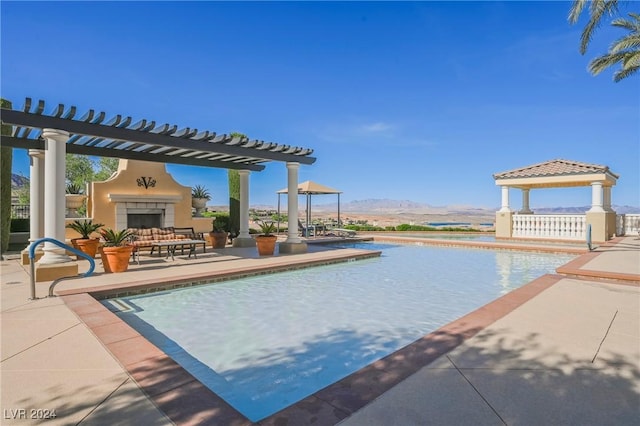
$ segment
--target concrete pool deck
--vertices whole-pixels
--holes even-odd
[[[393,424],[636,424],[640,418],[640,239],[636,237],[619,238],[558,268],[559,274],[547,275],[447,325],[404,348],[268,418],[259,424],[342,424],[346,425]],[[167,279],[179,287],[216,271],[222,276],[254,270],[256,274],[271,268],[289,269],[294,264],[323,263],[359,256],[356,249],[329,250],[314,246],[308,254],[257,258],[252,251],[229,249],[199,254],[197,260],[178,255],[174,262],[143,256],[143,262],[124,274],[100,274],[91,278],[61,282],[55,291],[63,297],[29,300],[29,270],[15,261],[2,261],[2,307],[1,392],[2,424],[163,424],[250,424],[185,373],[86,293],[90,291],[95,295],[131,290],[131,286],[153,288]],[[49,283],[38,283],[37,297],[46,296]],[[54,410],[56,418],[40,421]]]

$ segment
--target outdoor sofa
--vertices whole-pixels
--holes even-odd
[[[206,242],[202,233],[196,233],[193,228],[162,227],[162,228],[152,227],[154,228],[131,228],[127,229],[132,233],[132,240],[130,244],[134,246],[134,250],[137,254],[143,249],[149,249],[151,255],[157,247],[160,255],[163,245],[156,245],[159,243],[176,242],[174,248],[180,245],[184,254],[184,246],[193,246],[202,245],[204,253],[206,250]],[[185,244],[181,245],[181,241],[185,241]]]

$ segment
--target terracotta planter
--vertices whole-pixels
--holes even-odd
[[[255,237],[255,239],[258,250],[259,255],[273,255],[275,250],[276,240],[277,242],[277,236],[273,235],[267,236],[261,235]]]
[[[115,273],[127,271],[129,265],[129,261],[134,246],[118,246],[116,247],[102,247],[100,251],[105,272],[110,273]]]
[[[92,258],[95,258],[99,244],[99,238],[87,239],[83,239],[79,238],[77,239],[73,239],[72,242],[73,247],[83,252]],[[78,260],[84,259],[82,257],[78,257]]]
[[[209,235],[211,239],[212,247],[212,248],[217,249],[222,249],[226,247],[226,243],[228,238],[228,233],[226,232],[209,232]]]

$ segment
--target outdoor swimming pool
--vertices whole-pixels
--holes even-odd
[[[404,237],[437,239],[448,240],[476,241],[483,242],[497,242],[494,234],[485,235],[477,234],[451,233],[416,233],[404,232],[396,234],[390,233],[387,235],[395,235]]]
[[[157,293],[119,298],[133,309],[118,315],[252,421],[257,421],[286,407],[431,332],[445,324],[542,275],[571,260],[573,256],[565,255],[388,244],[360,243],[356,247],[383,250],[379,258],[246,278],[219,283]]]

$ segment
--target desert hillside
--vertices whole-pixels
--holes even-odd
[[[383,227],[388,226],[395,226],[404,223],[422,225],[430,223],[465,223],[477,228],[489,229],[495,220],[495,212],[499,209],[499,205],[493,208],[466,206],[437,206],[406,200],[368,199],[348,202],[340,204],[340,212],[341,220],[345,223],[361,221],[365,221],[369,224]],[[317,219],[336,219],[338,210],[337,202],[324,204],[314,201],[311,208],[312,218]],[[566,207],[544,208],[535,209],[536,213],[543,214],[558,214],[583,213],[589,209],[590,205],[580,207]],[[640,213],[640,208],[628,206],[612,206],[619,214]],[[253,209],[265,212],[276,212],[276,206],[262,205],[252,205]],[[209,210],[227,211],[229,206],[208,206]],[[302,202],[299,206],[299,215],[303,219],[306,215],[305,206]],[[286,214],[286,203],[282,208],[282,213]]]

